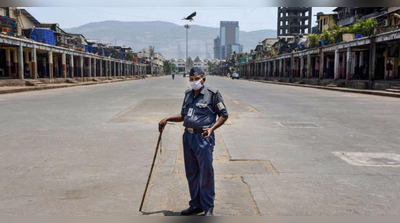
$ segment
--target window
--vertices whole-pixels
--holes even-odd
[[[324,21],[324,25],[327,25],[328,23],[328,18],[325,18]]]

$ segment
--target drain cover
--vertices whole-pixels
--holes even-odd
[[[317,124],[308,122],[280,122],[280,124],[286,127],[291,128],[318,128],[319,126]]]
[[[400,156],[399,154],[389,153],[373,153],[353,152],[333,152],[334,155],[338,156],[344,160],[345,161],[352,165],[361,166],[371,166],[392,167],[400,167]]]

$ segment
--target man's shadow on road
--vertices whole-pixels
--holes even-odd
[[[145,216],[149,216],[162,213],[165,216],[179,216],[185,217],[187,216],[182,216],[181,213],[182,212],[176,212],[164,210],[160,211],[150,212],[143,212],[141,213]],[[199,213],[201,214],[194,214],[190,216],[204,216],[204,213]]]

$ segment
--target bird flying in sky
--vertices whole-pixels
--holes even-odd
[[[193,17],[196,16],[196,12],[195,12],[193,13],[187,17],[182,19],[183,20],[188,20],[192,22],[193,20],[194,22]]]

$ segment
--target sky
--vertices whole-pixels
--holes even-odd
[[[241,31],[252,31],[266,29],[277,29],[277,7],[183,7],[20,7],[27,9],[39,22],[46,23],[58,23],[62,29],[76,27],[92,22],[99,22],[108,20],[123,21],[165,21],[174,23],[180,25],[184,25],[188,22],[181,19],[195,11],[198,13],[191,24],[196,25],[219,28],[220,21],[239,21],[239,26]],[[313,7],[313,15],[319,12],[328,13],[332,13],[333,7]],[[312,16],[313,20],[312,25],[315,26],[315,16]]]

